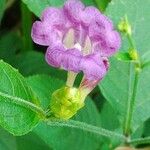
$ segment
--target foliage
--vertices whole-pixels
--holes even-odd
[[[102,92],[106,98],[117,111],[120,117],[120,122],[123,124],[125,120],[125,116],[127,115],[128,108],[130,104],[130,97],[132,93],[133,88],[134,72],[132,64],[128,61],[127,63],[122,62],[112,58],[111,63],[111,67],[109,73],[100,85]],[[132,30],[138,52],[142,57],[141,56],[142,62],[143,64],[147,64],[149,61],[149,57],[148,52],[149,48],[149,44],[147,44],[147,40],[148,40],[150,35],[148,32],[146,37],[145,35],[145,31],[146,33],[148,27],[150,24],[146,21],[144,20],[150,20],[150,17],[148,13],[147,14],[148,8],[147,3],[142,3],[141,5],[140,1],[126,1],[124,2],[120,0],[121,1],[114,1],[116,0],[112,1],[107,9],[106,13],[112,18],[114,22],[119,23],[121,17],[124,17],[125,13],[130,21],[133,28]],[[148,107],[150,103],[149,94],[149,86],[150,78],[149,74],[150,70],[150,67],[143,67],[141,72],[140,74],[138,88],[136,96],[136,100],[134,106],[134,110],[132,120],[132,128],[133,132],[146,121],[149,117],[150,111]],[[124,36],[123,38],[123,42],[122,49],[124,49],[124,51],[128,49],[129,44],[126,40]],[[135,4],[134,7],[130,3]],[[143,11],[140,14],[139,11]],[[131,6],[129,7],[126,6]],[[140,40],[143,39],[142,41]]]
[[[5,0],[1,0],[0,3],[0,22],[2,17],[2,16],[4,12],[5,4],[6,3]]]
[[[140,146],[144,147],[150,143],[150,111],[149,107],[150,103],[150,96],[149,92],[150,86],[150,53],[149,49],[150,45],[149,39],[150,35],[149,29],[150,23],[150,16],[149,11],[150,1],[146,0],[142,2],[139,0],[87,0],[82,1],[87,5],[93,5],[110,17],[117,28],[120,21],[126,18],[131,27],[132,35],[121,32],[122,42],[121,50],[114,56],[110,60],[110,68],[105,78],[100,82],[98,86],[87,98],[84,107],[71,119],[67,121],[54,118],[51,114],[50,105],[51,98],[54,91],[63,87],[67,78],[67,73],[60,69],[54,69],[47,64],[44,57],[46,47],[35,46],[32,42],[30,36],[32,22],[35,17],[40,17],[42,11],[48,6],[57,7],[61,7],[66,0],[23,0],[20,3],[21,13],[21,17],[19,21],[11,30],[2,26],[0,33],[0,127],[0,150],[25,150],[29,149],[40,150],[70,150],[68,149],[77,150],[112,150],[121,145],[127,145],[136,147]],[[0,0],[0,20],[4,25],[6,5],[17,5],[17,1],[9,3],[7,0]],[[77,87],[82,75],[79,75],[75,84]]]

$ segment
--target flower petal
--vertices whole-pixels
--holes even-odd
[[[48,46],[55,41],[55,42],[59,40],[58,34],[49,27],[51,26],[47,26],[49,25],[42,23],[44,22],[36,21],[33,25],[31,35],[34,42],[41,45]]]
[[[106,16],[102,14],[101,16],[96,18],[96,22],[99,27],[102,28],[106,29],[107,30],[112,30],[113,28],[113,24],[111,20]]]
[[[48,64],[54,67],[60,68],[61,66],[62,59],[64,55],[64,51],[65,51],[64,47],[60,45],[55,46],[51,47],[50,47],[47,49],[45,57]]]
[[[101,14],[98,15],[97,13],[97,16],[95,18],[95,23],[94,21],[91,25],[90,23],[89,30],[89,37],[90,37],[92,41],[99,41],[97,40],[105,38],[104,35],[107,30],[112,31],[113,31],[113,25],[111,21],[108,17]]]
[[[63,56],[62,60],[62,64],[61,64],[64,69],[67,70],[75,72],[79,72],[80,71],[80,67],[79,67],[82,56],[81,52],[77,49],[73,48],[75,49],[72,49],[66,50]]]
[[[95,51],[100,52],[101,56],[108,57],[112,56],[120,47],[121,45],[121,39],[119,33],[115,31],[111,31],[107,30],[103,36],[104,36],[103,39],[102,39],[98,42],[97,43],[96,45],[95,43],[94,50]]]
[[[44,11],[43,11],[41,19],[43,23],[44,22],[50,25],[52,25],[56,27],[64,28],[65,23],[66,25],[66,20],[65,16],[63,12],[63,9],[51,7],[46,8]]]
[[[105,27],[100,27],[95,23],[94,23],[90,25],[89,28],[89,36],[91,40],[91,41],[96,42],[98,42],[104,39],[105,37],[105,31],[106,33]]]
[[[80,15],[85,7],[81,1],[79,0],[69,0],[65,3],[64,7],[64,11],[69,20],[74,24],[76,24],[80,23]]]
[[[83,25],[88,26],[90,25],[88,24],[95,22],[97,20],[99,20],[97,19],[101,17],[101,15],[100,11],[96,8],[92,6],[88,6],[90,7],[86,7],[85,9],[81,14],[81,18]]]
[[[80,67],[84,74],[86,79],[91,80],[99,80],[103,78],[106,73],[107,72],[106,67],[103,61],[99,55],[95,54],[89,54],[91,55],[87,55],[82,58],[80,65]]]

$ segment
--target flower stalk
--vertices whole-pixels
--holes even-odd
[[[68,71],[67,79],[66,84],[68,87],[73,87],[77,74],[78,73],[71,72],[73,71]]]
[[[127,113],[125,121],[124,135],[126,135],[128,137],[130,135],[131,131],[131,126],[133,114],[134,106],[136,98],[136,96],[138,85],[140,70],[140,69],[135,66],[135,74],[133,86],[133,90],[132,95],[128,102],[128,106]]]
[[[132,131],[132,122],[134,106],[135,104],[137,91],[138,87],[139,77],[141,70],[141,64],[140,60],[139,55],[136,48],[135,43],[132,37],[132,33],[131,26],[128,20],[127,16],[125,16],[125,18],[119,23],[118,28],[120,31],[126,35],[130,46],[129,45],[129,49],[128,52],[132,60],[131,59],[131,63],[134,63],[134,72],[135,72],[133,84],[132,94],[133,95],[129,96],[128,100],[127,109],[127,113],[125,118],[124,131],[124,135],[128,138],[126,139],[130,139],[130,135]],[[130,142],[126,141],[127,144]],[[131,71],[130,69],[130,73],[131,75]]]
[[[143,138],[131,139],[129,142],[129,143],[134,145],[141,144],[150,144],[150,136],[148,137]]]

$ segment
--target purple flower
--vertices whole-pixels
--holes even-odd
[[[110,19],[102,14],[101,14],[99,10],[94,7],[90,6],[91,7],[85,7],[80,0],[68,0],[65,4],[63,8],[57,8],[49,7],[45,9],[41,17],[41,21],[37,21],[33,24],[32,31],[32,38],[34,42],[41,45],[48,46],[46,54],[46,60],[48,64],[54,67],[61,68],[65,70],[72,71],[76,73],[83,72],[85,77],[85,81],[91,81],[92,84],[96,83],[104,77],[108,69],[108,61],[107,57],[112,56],[120,47],[121,42],[119,34],[114,30],[113,25]]]

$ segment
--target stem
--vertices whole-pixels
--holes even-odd
[[[135,42],[134,41],[131,36],[132,35],[127,34],[127,37],[130,45],[135,51],[136,49]]]
[[[134,139],[128,142],[131,144],[136,144],[134,145],[141,144],[150,144],[150,137],[144,137],[146,138],[142,138]]]
[[[12,96],[9,95],[4,93],[0,92],[0,96],[4,98],[2,99],[0,99],[0,101],[4,101],[16,104],[29,109],[34,112],[38,114],[42,117],[45,118],[46,116],[46,114],[43,109],[30,102],[18,97]]]
[[[133,88],[132,95],[130,96],[129,94],[127,114],[125,120],[124,135],[127,137],[129,137],[131,130],[131,126],[133,115],[133,110],[136,98],[136,95],[138,86],[139,74],[141,70],[141,64],[140,59],[137,55],[136,57],[136,61],[133,61],[134,65],[135,77],[134,75]],[[131,35],[129,34],[127,34],[127,38],[129,42],[131,50],[130,48],[129,53],[132,52],[130,53],[134,52],[138,55],[134,40],[133,39]],[[131,67],[130,69],[130,76],[131,74]],[[132,58],[135,59],[135,56]]]
[[[135,68],[135,76],[133,86],[133,90],[131,98],[129,100],[127,114],[125,122],[125,126],[124,133],[126,136],[129,136],[131,129],[131,123],[133,115],[133,110],[135,102],[137,90],[139,77],[139,70]]]
[[[47,124],[51,126],[66,127],[74,128],[79,129],[92,133],[102,136],[111,137],[109,138],[115,137],[119,139],[117,140],[122,140],[122,141],[126,139],[123,135],[107,130],[100,127],[97,127],[83,122],[72,120],[64,121],[56,119],[51,119],[53,120],[47,120]]]
[[[78,74],[71,71],[69,71],[68,74],[67,78],[66,85],[70,87],[73,87],[73,85],[77,75]]]
[[[32,19],[32,15],[31,13],[28,9],[26,5],[22,2],[21,1],[21,5],[22,21],[22,32],[23,38],[22,36],[23,40],[23,51],[29,51],[33,49],[33,47],[32,40],[30,35],[31,35]]]

